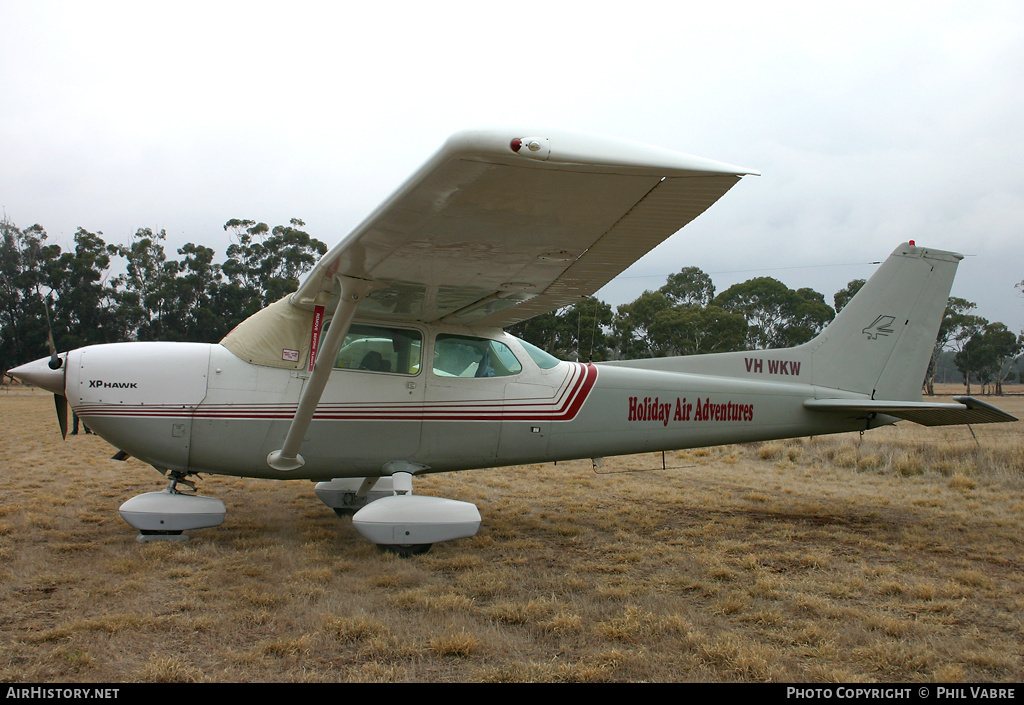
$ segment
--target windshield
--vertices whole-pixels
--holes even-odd
[[[517,337],[516,339],[528,354],[541,369],[550,369],[558,365],[561,361],[557,358],[536,346]]]

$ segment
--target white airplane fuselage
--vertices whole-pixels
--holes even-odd
[[[930,424],[996,422],[1013,418],[976,400],[961,397],[954,405],[922,401],[920,388],[960,255],[902,244],[825,330],[809,343],[791,348],[590,364],[560,361],[499,329],[365,320],[355,321],[335,354],[317,356],[313,374],[285,345],[280,364],[269,358],[259,365],[242,358],[228,336],[221,344],[142,342],[99,345],[73,350],[55,370],[45,358],[11,371],[13,375],[63,396],[90,428],[125,453],[179,476],[206,473],[268,478],[322,480],[458,470],[607,456],[863,430],[903,419]],[[317,370],[329,371],[308,420],[297,436],[300,461],[283,470],[273,455],[294,430],[299,407]],[[275,316],[272,307],[257,315]]]
[[[129,499],[119,512],[140,534],[140,540],[155,540],[222,523],[226,511],[221,500],[176,491],[193,473],[318,481],[316,495],[339,514],[354,511],[353,524],[367,540],[400,551],[420,551],[434,543],[475,535],[481,515],[474,504],[411,493],[414,474],[608,456],[863,430],[904,419],[930,425],[1014,421],[1013,417],[977,399],[955,396],[954,403],[922,401],[921,384],[960,255],[902,244],[824,331],[808,343],[791,348],[590,364],[560,361],[498,329],[334,318],[316,355],[304,356],[256,317],[277,321],[279,310],[269,306],[218,344],[142,342],[90,346],[11,369],[11,375],[55,393],[59,418],[63,418],[63,398],[91,429],[123,452],[155,466],[170,479],[170,488]],[[242,357],[272,351],[259,360]]]
[[[757,353],[710,356],[745,378],[636,368],[621,365],[563,362],[542,370],[513,336],[494,330],[489,336],[509,346],[523,366],[519,374],[497,377],[450,377],[428,368],[409,374],[350,369],[333,370],[303,444],[304,467],[283,473],[268,466],[267,455],[280,446],[309,373],[246,363],[219,344],[163,343],[124,343],[93,346],[72,351],[66,357],[66,395],[73,410],[95,432],[121,450],[160,469],[268,478],[321,480],[381,475],[387,462],[408,461],[428,471],[446,471],[626,454],[865,429],[865,422],[809,412],[802,403],[816,394],[799,362],[771,363],[777,379],[764,379],[769,364]],[[434,339],[447,328],[417,325],[424,342],[424,359],[431,359]]]
[[[219,525],[225,516],[223,502],[178,490],[192,473],[325,481],[316,494],[339,514],[358,508],[352,519],[360,533],[378,545],[409,547],[473,536],[480,524],[473,504],[412,494],[414,474],[619,455],[861,430],[905,419],[930,425],[1013,421],[1013,417],[969,396],[947,403],[922,401],[921,384],[936,341],[960,254],[902,243],[826,328],[808,343],[793,348],[592,364],[560,361],[500,330],[587,297],[703,212],[753,170],[622,140],[581,133],[531,133],[498,129],[459,132],[311,269],[294,293],[252,315],[217,344],[140,342],[90,346],[58,356],[51,339],[51,356],[10,370],[9,375],[53,392],[63,433],[69,406],[90,428],[125,453],[151,464],[169,477],[168,490],[133,497],[119,510],[127,522],[151,538]]]

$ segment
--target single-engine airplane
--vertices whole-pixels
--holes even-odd
[[[358,227],[323,257],[293,294],[252,315],[217,344],[134,342],[89,346],[50,356],[11,370],[11,376],[53,392],[66,429],[66,403],[123,458],[130,455],[154,466],[169,479],[169,488],[128,499],[119,510],[143,540],[183,540],[183,531],[220,525],[226,515],[222,500],[195,494],[191,476],[203,473],[316,481],[316,495],[340,514],[351,514],[359,533],[387,550],[416,554],[439,542],[475,535],[482,520],[475,504],[412,493],[414,475],[864,430],[905,419],[928,425],[1014,421],[1012,416],[969,396],[947,403],[922,402],[921,387],[960,255],[903,243],[826,329],[811,342],[792,348],[591,364],[563,361],[502,331],[503,327],[586,298],[709,207],[752,170],[641,144],[581,133],[486,130],[459,132]]]

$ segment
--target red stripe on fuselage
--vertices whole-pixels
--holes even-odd
[[[592,364],[572,363],[574,368],[551,399],[527,398],[519,400],[475,400],[413,403],[403,402],[328,404],[318,405],[313,420],[446,421],[567,421],[574,419],[589,396],[597,380],[598,368]],[[294,404],[226,404],[190,406],[158,405],[87,404],[74,408],[79,417],[132,417],[143,418],[188,417],[198,419],[290,420],[298,407]]]

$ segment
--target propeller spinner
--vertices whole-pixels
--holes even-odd
[[[56,413],[62,436],[66,440],[67,430],[67,402],[65,394],[65,359],[56,352],[49,312],[49,306],[45,307],[48,332],[48,346],[51,355],[47,358],[43,358],[9,370],[7,374],[25,383],[39,387],[53,393]]]

